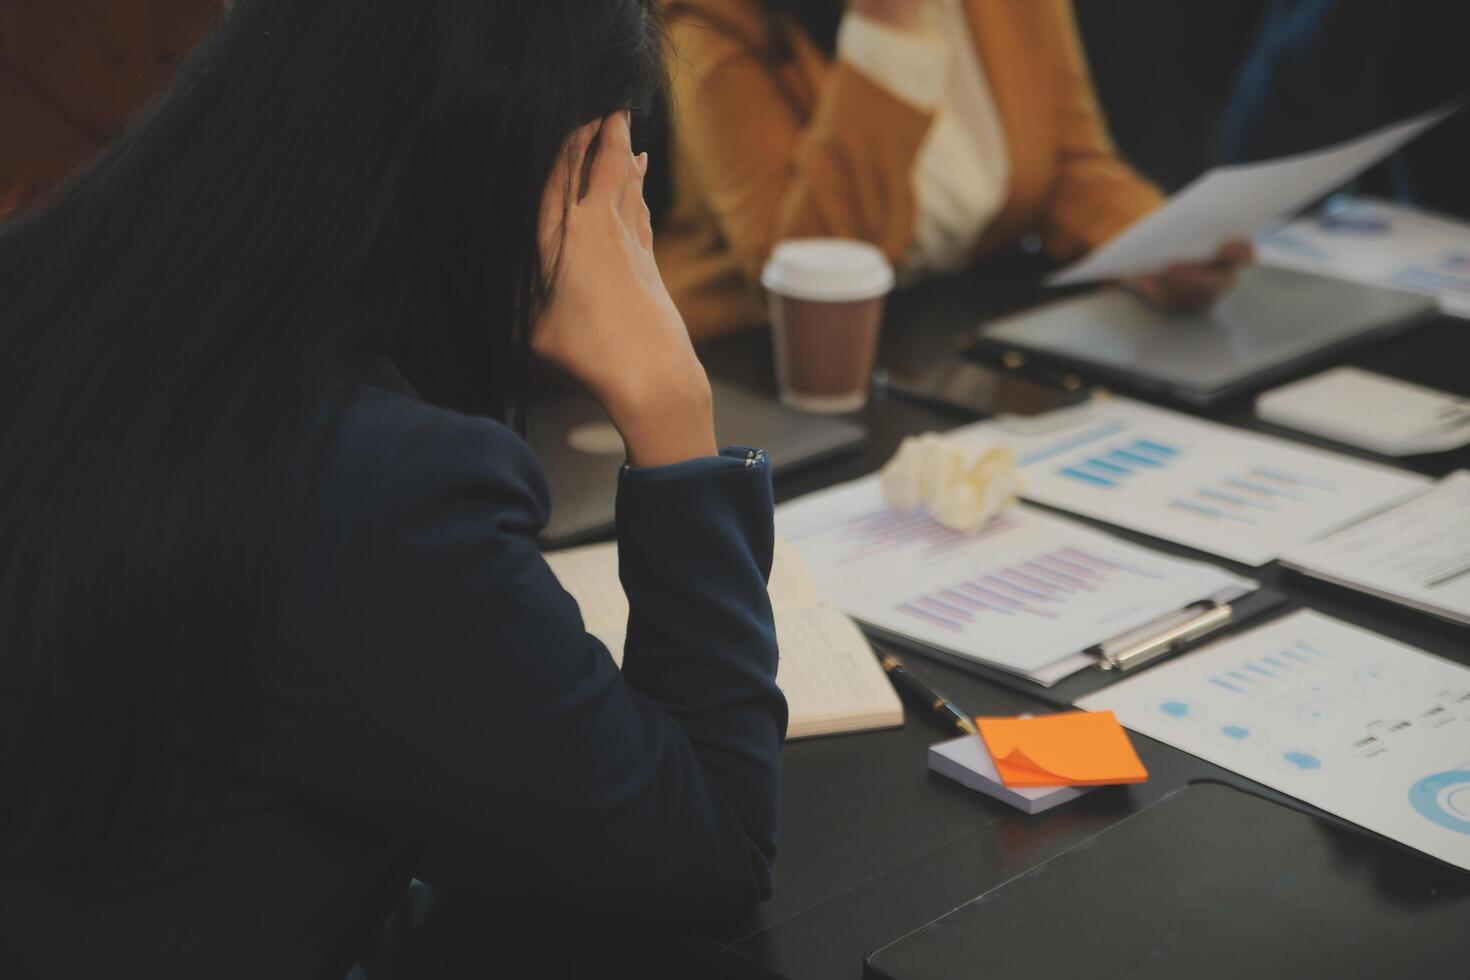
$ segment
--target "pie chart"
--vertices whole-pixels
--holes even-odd
[[[1409,789],[1409,802],[1419,814],[1437,825],[1462,834],[1470,835],[1470,769],[1460,769],[1433,774],[1422,779]]]

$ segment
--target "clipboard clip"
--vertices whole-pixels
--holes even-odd
[[[1172,652],[1229,624],[1235,616],[1231,604],[1213,601],[1203,605],[1197,614],[1171,626],[1156,635],[1145,638],[1115,651],[1110,651],[1103,647],[1095,648],[1099,658],[1099,670],[1125,672],[1142,666]]]

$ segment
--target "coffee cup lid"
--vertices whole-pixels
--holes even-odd
[[[894,270],[881,250],[871,244],[853,240],[830,238],[786,240],[776,246],[762,273],[761,282],[767,290],[789,298],[819,302],[847,302],[873,299],[888,294],[895,282]]]

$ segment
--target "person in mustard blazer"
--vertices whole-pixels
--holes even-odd
[[[764,323],[758,272],[776,242],[794,237],[835,236],[866,240],[882,248],[906,279],[964,268],[985,254],[1035,232],[1053,256],[1068,260],[1093,249],[1162,203],[1161,192],[1118,157],[1097,102],[1069,0],[846,0],[664,0],[673,59],[673,201],[658,238],[658,259],[672,293],[697,340]],[[1203,305],[1229,286],[1251,249],[1233,241],[1212,262],[1183,264],[1131,283],[1161,307]]]

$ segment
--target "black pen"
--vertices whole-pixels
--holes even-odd
[[[954,730],[958,734],[973,735],[977,732],[972,721],[963,711],[941,694],[931,689],[911,674],[901,661],[889,654],[879,654],[882,667],[901,694],[928,710],[932,716],[947,728]]]

